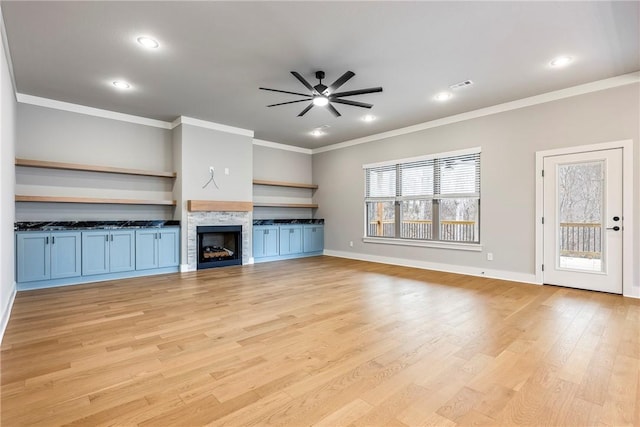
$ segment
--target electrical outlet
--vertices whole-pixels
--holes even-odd
[[[229,175],[230,174],[229,169],[230,168],[225,168],[224,170],[224,174],[227,175]]]
[[[487,260],[489,261],[493,261],[493,253],[487,253]]]
[[[350,247],[353,247],[353,241],[350,241],[349,244]]]

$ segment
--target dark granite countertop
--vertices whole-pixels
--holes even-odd
[[[290,224],[318,225],[324,225],[324,219],[258,219],[253,221],[253,226],[260,225],[267,225]]]
[[[146,228],[158,228],[181,225],[179,220],[139,220],[137,221],[62,221],[16,222],[14,225],[14,231],[59,231],[72,230],[117,229]]]

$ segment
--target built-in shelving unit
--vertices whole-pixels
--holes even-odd
[[[15,202],[29,202],[52,203],[73,203],[96,204],[116,204],[139,205],[151,205],[172,206],[176,206],[176,200],[150,200],[128,199],[118,199],[96,198],[75,197],[57,196],[42,196],[20,195],[15,195]]]
[[[177,177],[175,172],[155,171],[82,164],[48,161],[29,159],[15,158],[15,165],[23,167],[91,172],[118,174],[173,179]],[[97,204],[138,205],[173,206],[177,204],[175,200],[152,200],[130,199],[95,198],[79,197],[57,196],[24,195],[15,195],[15,202],[58,203]]]
[[[279,181],[261,180],[253,179],[253,185],[292,188],[307,190],[316,190],[319,185],[311,184]],[[314,209],[318,208],[318,205],[313,203],[295,203],[273,202],[259,202],[254,201],[253,206],[258,208],[262,207],[279,208],[309,208]]]
[[[16,166],[53,169],[70,170],[109,173],[146,176],[168,178],[176,178],[176,172],[154,171],[112,167],[92,165],[69,163],[47,161],[15,158],[15,162]]]

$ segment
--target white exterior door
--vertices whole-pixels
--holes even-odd
[[[543,283],[548,284],[622,294],[623,190],[622,149],[604,150],[544,157],[544,229],[543,234],[544,260]]]

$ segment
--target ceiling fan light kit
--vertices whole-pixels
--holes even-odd
[[[318,85],[313,86],[301,75],[297,72],[291,70],[291,74],[311,93],[308,94],[260,87],[259,89],[305,97],[303,99],[267,105],[267,107],[277,106],[301,102],[310,101],[309,105],[298,114],[298,117],[303,117],[313,106],[325,107],[336,117],[342,116],[332,104],[333,103],[347,105],[370,109],[373,105],[371,104],[348,100],[341,98],[352,96],[367,94],[371,93],[382,92],[382,87],[378,87],[342,92],[336,92],[337,89],[343,85],[356,74],[351,71],[347,71],[333,83],[329,86],[324,85],[322,81],[325,77],[324,71],[316,71],[315,76],[319,81]]]

